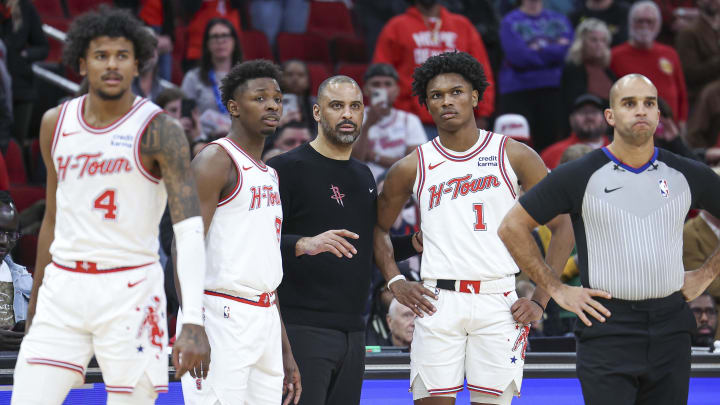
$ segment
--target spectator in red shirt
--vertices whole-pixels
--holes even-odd
[[[186,57],[187,67],[194,67],[201,57],[203,52],[203,34],[209,21],[215,18],[222,18],[230,21],[238,35],[242,33],[241,26],[241,19],[239,11],[242,1],[240,0],[184,0],[186,11],[191,16],[187,28],[187,46]]]
[[[411,93],[412,74],[416,68],[431,56],[454,50],[467,52],[481,63],[490,86],[485,92],[479,105],[476,115],[484,119],[479,119],[478,126],[482,128],[487,127],[487,119],[494,111],[495,92],[492,72],[483,41],[472,23],[465,17],[448,11],[434,0],[413,0],[413,6],[408,8],[406,12],[391,19],[383,29],[378,39],[372,63],[388,63],[398,70],[400,93],[393,107],[416,114],[425,127],[428,138],[433,138],[438,134],[432,118],[426,109],[420,105]]]
[[[605,146],[609,143],[609,139],[605,134],[607,130],[607,124],[603,112],[605,104],[599,97],[591,94],[584,94],[577,98],[574,104],[572,113],[569,118],[572,132],[570,136],[549,146],[541,153],[541,157],[549,169],[555,169],[560,163],[561,157],[567,148],[576,144],[585,144],[595,149]]]
[[[631,7],[629,15],[630,29],[629,41],[613,48],[610,67],[617,77],[621,77],[631,73],[639,73],[650,79],[658,89],[658,96],[666,100],[674,113],[674,117],[683,132],[688,118],[688,99],[685,81],[680,60],[676,51],[672,48],[655,41],[660,31],[661,23],[661,14],[658,6],[653,1],[641,1],[636,3]]]

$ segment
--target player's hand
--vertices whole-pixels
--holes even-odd
[[[300,399],[302,389],[301,378],[298,367],[291,352],[288,354],[283,354],[284,379],[283,382],[283,396],[285,396],[285,400],[283,401],[283,405],[287,405],[291,403],[297,405]]]
[[[558,305],[567,310],[576,314],[581,321],[587,326],[593,326],[585,312],[586,312],[601,322],[605,322],[606,318],[612,315],[609,311],[592,297],[599,297],[607,299],[612,298],[609,293],[599,290],[563,285],[557,294],[552,295]]]
[[[172,361],[176,370],[175,377],[178,380],[184,373],[189,371],[190,375],[194,378],[206,378],[208,374],[210,361],[210,354],[211,350],[205,330],[203,326],[192,324],[183,324],[181,334],[173,346]]]
[[[311,255],[316,255],[325,252],[329,252],[340,258],[345,257],[352,258],[353,254],[357,254],[357,249],[345,238],[358,239],[359,235],[344,229],[339,230],[330,230],[313,237],[304,237],[298,240],[296,244],[296,257],[304,254]]]
[[[712,278],[705,277],[703,269],[698,269],[691,271],[686,271],[684,274],[684,282],[681,291],[686,301],[690,301],[696,298],[702,294],[712,282]]]
[[[423,317],[425,313],[432,315],[436,312],[436,309],[424,296],[430,297],[437,300],[438,296],[431,290],[423,286],[422,282],[410,282],[406,280],[399,280],[391,284],[390,290],[398,301],[412,310],[418,317]]]
[[[422,231],[419,231],[412,237],[411,241],[413,246],[416,251],[416,252],[421,253],[423,252],[423,236]]]
[[[527,298],[523,297],[516,300],[511,307],[511,312],[515,321],[524,325],[540,320],[542,318],[543,310],[538,304]]]

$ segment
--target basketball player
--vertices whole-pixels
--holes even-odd
[[[184,298],[185,326],[175,345],[174,362],[179,376],[189,369],[193,375],[206,376],[210,350],[201,320],[202,285],[205,271],[205,254],[199,205],[190,166],[189,147],[181,127],[148,100],[135,96],[130,89],[133,78],[152,55],[156,41],[130,13],[106,7],[77,18],[68,31],[64,59],[89,81],[89,94],[69,101],[43,114],[39,141],[47,173],[46,210],[39,236],[38,254],[27,323],[28,333],[22,343],[15,370],[12,404],[61,404],[71,387],[82,384],[88,362],[94,353],[100,366],[108,395],[107,404],[153,404],[158,392],[168,391],[167,333],[162,269],[158,261],[158,225],[167,201],[174,224],[175,237],[182,253],[177,270]]]
[[[511,208],[520,192],[531,187],[547,174],[547,170],[538,155],[524,144],[477,128],[473,112],[488,85],[481,65],[471,56],[462,52],[451,52],[432,57],[414,71],[413,91],[427,108],[438,128],[439,137],[421,146],[391,168],[378,202],[378,221],[375,233],[375,255],[389,288],[399,302],[411,308],[417,314],[411,354],[411,389],[416,404],[452,404],[466,377],[472,404],[510,404],[513,395],[519,395],[530,321],[539,319],[549,298],[544,291],[536,292],[532,300],[516,296],[514,275],[519,270],[497,235],[497,229],[506,212]],[[422,260],[422,282],[412,283],[405,280],[394,263],[387,232],[405,203],[412,196],[416,197],[420,207],[424,249]],[[572,232],[566,215],[549,224],[553,235],[547,259],[552,268],[562,269],[572,247]],[[433,297],[433,305],[422,296]]]
[[[264,164],[260,159],[266,137],[274,134],[282,114],[282,94],[278,83],[280,72],[277,66],[263,59],[236,64],[223,80],[221,88],[222,101],[231,117],[232,122],[229,134],[205,147],[192,162],[192,169],[197,181],[208,248],[204,303],[205,324],[212,351],[212,368],[205,382],[186,375],[182,380],[185,402],[190,405],[231,404],[280,404],[284,388],[289,391],[285,404],[299,401],[301,389],[300,378],[280,316],[275,291],[283,277],[280,243],[283,216],[277,172]],[[283,388],[284,363],[286,384]],[[237,248],[242,240],[242,249]]]

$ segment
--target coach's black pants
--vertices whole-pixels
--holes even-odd
[[[364,374],[365,344],[364,331],[350,332],[293,324],[285,324],[286,332],[301,375],[302,391],[299,405],[359,405]]]
[[[577,373],[581,383],[585,404],[592,405],[645,405],[674,405],[687,404],[691,360],[690,355],[691,348],[690,331],[696,327],[696,321],[681,293],[677,292],[665,298],[635,301],[597,299],[613,314],[603,324],[591,318],[594,326],[588,327],[578,320],[575,332],[578,340],[577,351]]]

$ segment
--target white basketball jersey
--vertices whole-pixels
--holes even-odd
[[[234,190],[220,201],[213,216],[206,238],[207,266],[205,286],[207,290],[227,290],[252,295],[257,295],[275,290],[282,280],[282,262],[280,248],[281,229],[283,216],[279,190],[278,176],[275,170],[252,158],[229,138],[222,138],[212,143],[222,147],[232,159],[238,176]]]
[[[497,234],[500,223],[517,199],[517,178],[510,165],[505,152],[506,136],[479,130],[479,138],[476,144],[463,153],[454,152],[442,147],[439,137],[418,147],[418,167],[413,191],[420,207],[424,249],[422,259],[421,275],[423,279],[478,280],[494,280],[516,273],[518,268]]]
[[[60,262],[88,261],[97,263],[98,270],[151,263],[158,261],[158,242],[159,224],[166,205],[167,195],[163,182],[152,175],[142,166],[139,149],[142,135],[152,119],[163,111],[147,99],[136,97],[132,108],[115,122],[103,128],[93,127],[85,122],[83,115],[86,96],[70,100],[62,105],[52,142],[51,153],[57,175],[55,237],[49,250],[54,260]]]

